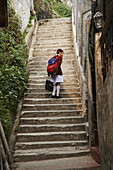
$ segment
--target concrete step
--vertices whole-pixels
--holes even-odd
[[[54,51],[40,51],[37,49],[38,50],[35,49],[33,53],[33,57],[43,56],[41,57],[45,56],[49,56],[51,58],[52,55],[53,57],[56,53],[56,49],[57,50],[56,48]],[[74,52],[71,50],[67,50],[63,52],[65,52],[65,55],[74,55]]]
[[[48,78],[47,73],[44,75],[29,75],[29,79],[47,79]],[[63,76],[64,79],[71,79],[71,80],[79,77],[78,76],[77,74],[73,74],[67,73],[66,75],[66,72]],[[36,71],[35,73],[37,73]]]
[[[47,70],[48,62],[43,63],[45,64],[41,63],[43,64],[39,63],[41,64],[37,63],[38,64],[33,63],[35,64],[30,63],[28,68],[37,68],[41,70]],[[63,71],[64,69],[65,71],[69,69],[71,69],[71,70],[75,67],[76,67],[75,63],[76,64],[75,62],[69,63],[65,66],[66,61],[65,63],[64,61],[61,67]]]
[[[51,95],[52,93],[48,91],[44,93],[25,93],[24,97],[25,96],[27,98],[38,98],[36,99],[41,98],[51,98]],[[61,97],[64,98],[74,98],[81,97],[81,93],[80,92],[68,93],[70,92],[66,93],[64,92],[60,92]],[[58,98],[58,100],[59,100],[59,99]]]
[[[73,44],[73,39],[64,39],[61,41],[58,40],[60,39],[57,39],[54,41],[50,39],[48,40],[44,39],[42,40],[38,39],[40,40],[37,39],[34,45],[36,44],[45,45],[58,45],[59,47],[64,45],[65,44]]]
[[[63,104],[61,103],[68,104],[77,103],[81,103],[81,97],[79,98],[65,98],[57,100],[55,97],[53,101],[53,98],[49,99],[43,99],[29,98],[24,98],[24,104]]]
[[[28,81],[29,84],[28,85],[34,84],[37,85],[43,83],[41,84],[45,84],[46,80],[46,79],[41,78],[43,79],[39,78],[41,79],[36,78],[32,79],[34,78],[29,78]],[[64,77],[63,80],[64,81],[63,84],[68,83],[79,83],[78,80],[78,78],[74,78],[74,77],[67,79],[69,78]]]
[[[59,36],[64,37],[62,36],[71,35],[72,37],[72,31],[69,30],[69,31],[65,29],[66,30],[58,30],[60,31],[52,30],[51,31],[49,30],[44,31],[38,30],[37,32],[37,36],[42,36],[40,35],[45,36],[43,35],[48,36],[57,36],[55,35]]]
[[[29,72],[33,71],[42,72],[44,73],[45,71],[47,75],[47,67],[41,68],[33,67],[35,68],[31,67],[28,67]],[[76,66],[73,68],[68,69],[70,74],[71,71],[77,71],[77,67]],[[65,71],[66,73],[67,71],[68,70],[63,68],[62,70],[65,75]]]
[[[47,75],[45,76],[39,76],[35,75],[37,76],[31,75],[29,75],[28,83],[34,83],[32,84],[37,83],[41,83],[45,82],[48,77]],[[67,76],[63,75],[63,79],[64,83],[67,82],[73,82],[78,83],[78,77],[77,79],[76,75],[70,75],[72,76],[65,75]]]
[[[20,124],[23,125],[32,125],[36,124],[35,125],[41,124],[45,125],[43,124],[47,125],[50,124],[48,125],[52,124],[56,125],[57,124],[62,124],[60,123],[65,124],[77,124],[77,125],[85,123],[85,120],[83,116],[68,116],[66,117],[33,117],[27,118],[23,117],[25,118],[22,117],[20,120]]]
[[[47,28],[48,27],[52,28],[51,27],[53,26],[54,27],[60,28],[59,29],[64,27],[70,25],[72,21],[70,20],[66,20],[62,19],[64,20],[58,20],[60,19],[56,20],[58,19],[54,20],[56,19],[52,20],[48,21],[50,20],[47,21],[43,21],[41,20],[40,26],[43,27],[43,26]],[[59,26],[58,27],[58,25],[59,25]]]
[[[20,142],[27,142],[34,141],[32,142],[41,141],[62,141],[77,140],[86,140],[86,132],[84,131],[73,131],[69,132],[51,132],[35,133],[18,133],[17,136],[17,141]]]
[[[52,54],[51,57],[53,54],[53,57],[56,53],[58,48],[62,48],[65,54],[66,51],[66,54],[74,54],[73,49],[72,47],[64,47],[62,46],[58,47],[60,46],[53,48],[52,49],[50,45],[50,48],[44,48],[43,50],[40,48],[35,47],[34,50],[34,54],[36,52],[40,52],[41,54],[45,54],[46,56],[46,52],[48,55],[48,53]]]
[[[29,73],[29,75],[32,75],[37,76],[35,75],[40,76],[47,76],[47,71],[46,70],[44,71],[37,71],[33,70],[32,72],[32,69]],[[62,76],[71,75],[69,76],[75,75],[77,78],[78,76],[75,70],[74,71],[72,70],[68,70],[66,71],[67,70],[63,71],[63,73],[64,75]]]
[[[67,22],[69,21],[64,22],[66,21],[52,21],[54,22],[42,23],[40,24],[39,29],[43,28],[50,29],[59,29],[57,30],[61,29],[66,28],[64,29],[68,28],[72,28],[71,25],[71,21]]]
[[[50,30],[54,31],[53,30],[57,31],[61,30],[62,33],[63,31],[64,28],[64,31],[67,30],[72,30],[72,28],[70,24],[67,24],[67,26],[64,22],[61,27],[60,25],[58,26],[57,26],[54,24],[50,23],[50,25],[45,25],[45,24],[38,27],[37,31],[49,31],[47,30],[52,31]],[[59,23],[58,22],[58,24],[59,24]]]
[[[52,76],[48,77],[47,73],[47,71],[45,75],[29,75],[29,80],[36,80],[34,79],[39,80],[40,78],[40,80],[44,79],[44,80],[48,78],[49,80],[51,77]],[[77,74],[73,74],[67,73],[66,75],[66,72],[63,76],[63,79],[66,80],[67,79],[72,80],[75,79],[73,80],[77,79],[78,79],[78,78]],[[62,70],[62,72],[63,72],[63,71]]]
[[[73,88],[71,89],[76,88],[80,88],[79,85],[78,81],[77,83],[71,83],[73,84],[66,83],[62,83],[61,85],[61,89],[67,89],[70,88],[68,89]],[[42,82],[38,84],[31,84],[33,83],[28,84],[28,88],[36,89],[37,88],[45,88],[45,82]]]
[[[56,39],[54,38],[60,39],[71,38],[72,40],[72,34],[70,33],[61,35],[63,34],[61,33],[57,33],[57,38],[55,33],[53,33],[49,34],[51,33],[41,34],[40,33],[36,35],[36,39],[42,39],[40,38],[44,39],[42,38],[49,39],[47,38],[52,39]]]
[[[80,92],[80,88],[75,88],[77,87],[71,89],[69,88],[65,89],[67,88],[62,88],[61,87],[60,92],[68,92],[66,93],[71,92]],[[45,92],[45,88],[28,88],[27,92],[30,93],[31,93],[34,92],[32,93],[37,92]]]
[[[61,147],[76,146],[74,147],[79,146],[84,146],[88,145],[88,141],[86,140],[81,140],[79,141],[56,141],[42,142],[17,142],[16,145],[16,150],[23,150],[34,149],[38,148],[36,149],[45,148],[60,147]]]
[[[39,160],[45,160],[50,159],[63,158],[70,157],[79,156],[88,155],[89,153],[89,149],[86,147],[77,147],[79,148],[71,147],[59,147],[55,148],[46,148],[46,150],[44,149],[27,150],[17,150],[15,153],[14,157],[16,162],[22,161],[23,162]]]
[[[58,30],[64,31],[62,30],[66,31],[64,30],[68,31],[66,30],[72,31],[72,27],[70,25],[66,25],[66,23],[64,27],[60,26],[62,27],[57,27],[54,25],[50,25],[52,26],[46,25],[47,26],[42,25],[38,27],[37,31],[46,31],[44,32],[49,31],[54,31],[55,30],[60,31]]]
[[[52,57],[49,58],[45,59],[47,60],[43,59],[36,61],[37,60],[33,61],[29,61],[29,65],[41,65],[41,66],[45,64],[46,65],[48,65],[48,60]],[[68,65],[70,65],[71,68],[71,64],[75,64],[75,62],[76,64],[75,59],[70,59],[72,58],[68,59],[64,58],[66,59],[63,59],[63,61],[62,66],[66,64],[68,62],[67,66]]]
[[[54,41],[50,40],[46,41],[48,40],[42,41],[37,40],[34,44],[34,46],[43,46],[44,48],[44,44],[46,48],[47,47],[54,46],[52,47],[61,46],[68,46],[66,47],[70,46],[74,46],[74,45],[73,41],[69,40],[63,40],[63,42],[59,41],[61,42],[57,41],[53,42]]]
[[[48,27],[42,26],[38,27],[37,33],[38,32],[60,32],[61,31],[63,33],[69,31],[72,32],[72,27],[70,27],[69,25],[65,27],[61,27],[60,29],[56,27],[52,26],[51,27],[47,26]],[[63,32],[63,31],[64,31],[65,32]],[[57,34],[56,33],[56,35],[57,35]]]
[[[31,167],[34,170],[101,170],[101,168],[99,164],[95,162],[93,158],[89,155],[85,156],[80,156],[69,158],[53,159],[49,160],[37,161],[31,161],[30,163],[30,161],[26,163],[27,162],[19,162],[13,165],[15,166],[17,170],[23,170],[28,169],[26,170],[31,170]]]
[[[39,79],[40,80],[36,79],[28,79],[28,87],[32,87],[30,88],[35,87],[37,88],[39,84],[45,84],[46,80],[47,79],[41,79],[43,80]],[[78,80],[79,79],[66,79],[62,80],[65,81],[63,83],[65,87],[65,82],[67,84],[71,82],[72,80],[72,83],[77,83],[75,84],[79,83]]]
[[[36,41],[39,40],[40,41],[45,40],[43,41],[47,40],[50,40],[50,38],[53,42],[54,40],[57,41],[55,40],[60,41],[62,40],[63,44],[66,40],[72,41],[73,41],[73,40],[72,36],[68,36],[67,34],[67,36],[60,38],[62,37],[54,37],[56,36],[51,37],[47,36],[49,37],[45,37],[41,36],[43,37],[39,36],[41,37],[36,36]]]
[[[55,110],[53,110],[49,111],[51,110],[48,110],[44,111],[22,111],[21,115],[23,119],[24,118],[31,118],[35,117],[33,118],[41,117],[39,118],[44,117],[59,117],[66,116],[64,117],[74,116],[78,116],[82,114],[82,110],[57,110],[59,111]]]
[[[24,111],[37,110],[54,110],[52,109],[57,110],[78,110],[82,109],[82,103],[77,103],[75,104],[23,104],[22,110]]]
[[[36,63],[45,62],[49,62],[47,61],[53,57],[54,56],[35,56],[37,57],[33,57],[33,58],[29,60],[29,63],[33,63],[38,62]],[[67,55],[63,56],[63,62],[74,62],[75,61],[75,57],[72,53],[71,55]]]
[[[18,133],[30,133],[45,132],[62,132],[66,131],[64,132],[79,131],[84,131],[85,129],[85,125],[83,124],[75,124],[77,125],[73,124],[48,124],[38,125],[34,124],[32,125],[28,124],[30,125],[20,125],[18,131]]]
[[[51,31],[46,29],[47,30],[42,29],[44,30],[40,29],[40,26],[37,31],[37,35],[39,33],[43,34],[44,33],[45,34],[50,33],[48,34],[55,33],[56,33],[57,36],[57,30],[59,34],[60,33],[63,32],[61,33],[66,34],[71,33],[72,35],[72,29],[71,28],[67,30],[68,26],[66,29],[63,29],[63,28],[59,30],[58,27],[56,32],[54,29],[51,29]]]
[[[52,59],[52,56],[48,56],[46,55],[44,56],[39,56],[33,57],[28,61],[45,61],[43,60],[48,61],[51,57]],[[63,61],[70,60],[75,60],[75,55],[71,54],[69,55],[64,55],[63,57]]]

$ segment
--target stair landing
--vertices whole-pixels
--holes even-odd
[[[23,162],[21,163],[17,163],[13,166],[17,167],[16,170],[101,170],[101,169],[98,163],[97,163],[89,156],[83,156],[79,157],[67,158],[51,160],[39,161],[27,162],[27,164]]]

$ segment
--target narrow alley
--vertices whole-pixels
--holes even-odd
[[[74,50],[72,34],[72,18],[62,18],[60,19],[42,20],[38,26],[38,23],[35,32],[35,38],[32,45],[33,49],[33,53],[31,57],[30,55],[28,66],[29,73],[28,88],[26,95],[25,93],[24,101],[21,114],[20,123],[16,139],[15,151],[14,158],[15,164],[17,170],[31,169],[35,170],[66,169],[100,169],[98,164],[91,158],[90,153],[88,138],[88,134],[85,130],[86,123],[87,121],[84,114],[80,87],[79,83]],[[60,48],[64,50],[63,62],[62,67],[64,79],[64,82],[61,87],[61,99],[51,99],[51,92],[45,91],[45,82],[47,78],[47,71],[46,71],[48,59],[55,55],[58,48]]]

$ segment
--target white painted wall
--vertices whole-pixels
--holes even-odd
[[[30,13],[30,9],[32,12],[34,9],[34,7],[33,0],[12,0],[12,5],[16,12],[19,16],[22,22],[22,32],[25,30],[29,22]]]

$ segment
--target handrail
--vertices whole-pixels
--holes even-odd
[[[1,166],[1,170],[3,170],[3,163],[4,161],[4,165],[6,170],[10,170],[10,166],[12,163],[12,158],[8,144],[6,139],[4,131],[2,126],[1,119],[0,120],[0,158]]]
[[[110,5],[109,12],[106,19],[105,24],[102,30],[102,34],[100,40],[101,47],[103,44],[104,44],[106,35],[108,32],[109,27],[112,19],[113,17],[113,0],[112,1]]]

